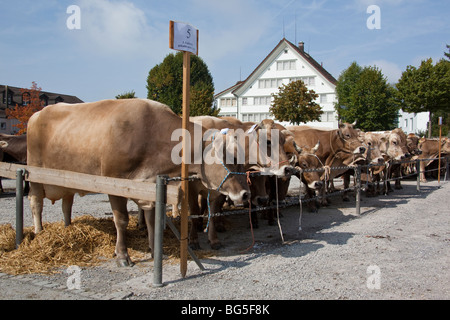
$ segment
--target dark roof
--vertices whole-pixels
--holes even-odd
[[[48,99],[48,104],[53,104],[59,102],[63,102],[72,104],[75,103],[83,103],[83,101],[77,97],[72,95],[63,94],[44,91],[40,91],[40,96],[42,97],[45,95]],[[8,91],[13,93],[11,106],[13,107],[17,104],[21,104],[22,102],[22,88],[7,85]],[[6,89],[6,85],[0,85],[0,107],[5,108],[7,103],[4,103],[4,94]]]
[[[329,81],[336,86],[337,81],[329,72],[325,70],[321,64],[320,64],[307,53],[302,49],[301,49],[286,39],[284,37],[277,45],[254,70],[247,78],[246,80],[238,82],[233,86],[224,90],[214,96],[218,96],[230,90],[234,92],[247,82],[260,67],[262,65],[266,62],[282,43],[285,42],[293,49],[299,54],[313,67]]]

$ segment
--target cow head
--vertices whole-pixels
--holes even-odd
[[[0,141],[0,161],[3,161],[3,148],[6,148],[8,145],[9,144],[5,141]]]
[[[442,139],[441,152],[443,154],[450,154],[450,139],[448,138],[444,138]]]
[[[407,148],[410,154],[413,155],[419,155],[423,152],[419,149],[419,137],[413,133],[411,133],[407,135],[406,142]]]
[[[218,133],[217,130],[209,130],[208,132],[211,136],[212,142],[206,145],[204,153],[204,160],[201,166],[201,170],[199,175],[205,187],[209,189],[215,190],[227,196],[237,205],[241,205],[250,198],[250,190],[246,178],[246,170],[244,164],[240,163],[236,157],[239,154],[238,149],[243,147],[236,142],[236,137],[233,135]]]
[[[257,159],[257,166],[252,167],[255,169],[268,174],[273,174],[280,177],[290,175],[295,171],[289,162],[289,158],[285,151],[284,147],[286,139],[286,130],[280,130],[280,127],[275,124],[273,120],[269,119],[266,119],[255,125],[247,132],[252,137],[249,150],[251,159]]]
[[[381,151],[385,153],[390,159],[397,160],[402,160],[410,157],[411,156],[408,150],[406,145],[407,141],[405,133],[399,128],[398,128],[389,132],[385,132],[381,137]]]
[[[359,133],[355,128],[354,130],[354,125],[356,125],[356,122],[352,123],[353,124],[339,122],[338,135],[344,143],[346,149],[354,154],[363,154],[366,150],[361,141],[359,137]]]
[[[318,142],[314,148],[308,149],[307,147],[301,148],[297,146],[296,148],[298,153],[296,166],[299,171],[298,175],[299,179],[302,178],[302,181],[311,189],[317,190],[321,188],[323,184],[321,180],[321,173],[317,171],[311,171],[304,172],[304,170],[313,169],[318,169],[323,167],[323,165],[319,159],[315,154],[319,148],[320,142]],[[302,172],[302,177],[299,176],[300,172]]]
[[[366,132],[361,134],[364,140],[364,142],[367,146],[367,149],[366,158],[369,163],[373,165],[383,165],[385,161],[385,160],[380,150],[380,136],[375,133],[370,132]]]

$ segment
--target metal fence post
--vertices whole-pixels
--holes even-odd
[[[167,176],[157,176],[156,187],[155,217],[154,244],[154,265],[153,286],[158,287],[163,287],[162,278],[162,267],[163,245],[163,232],[165,223],[167,190],[167,186],[166,182]]]
[[[17,249],[20,245],[23,239],[23,192],[24,194],[23,187],[24,176],[25,170],[23,169],[17,169],[16,174],[16,247]]]
[[[359,165],[357,165],[355,169],[356,173],[355,171],[356,185],[355,183],[356,191],[356,214],[359,215],[360,215],[360,211],[361,193],[361,166]]]
[[[420,192],[420,173],[421,175],[420,168],[420,159],[418,159],[416,160],[416,164],[417,180],[417,191]]]

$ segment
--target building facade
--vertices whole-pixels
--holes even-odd
[[[429,116],[429,112],[413,113],[407,113],[400,109],[399,114],[399,127],[407,134],[412,133],[416,134],[420,133],[424,133],[427,131],[428,127]]]
[[[317,127],[338,128],[337,114],[333,108],[336,101],[336,79],[308,54],[304,50],[304,43],[300,42],[297,46],[283,38],[278,44],[250,75],[247,79],[215,95],[215,102],[220,109],[220,116],[231,116],[243,121],[259,122],[264,119],[275,118],[268,112],[273,99],[272,94],[279,93],[279,86],[298,80],[303,80],[307,87],[315,91],[319,96],[316,102],[321,106],[323,113],[320,121],[311,122],[306,124]],[[280,122],[286,126],[290,123]]]
[[[16,119],[8,119],[5,112],[6,109],[13,109],[17,105],[21,106],[26,105],[30,95],[27,91],[22,92],[23,89],[16,87],[4,85],[0,85],[0,133],[7,134],[15,134],[19,130],[13,125],[18,123]],[[75,96],[68,95],[49,92],[41,91],[40,94],[40,99],[43,103],[44,106],[55,104],[60,102],[71,103],[82,103],[82,100]]]

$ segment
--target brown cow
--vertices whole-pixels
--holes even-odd
[[[363,155],[366,149],[363,145],[359,138],[358,133],[353,127],[354,124],[340,123],[338,129],[331,130],[323,129],[318,129],[306,126],[294,126],[286,128],[294,134],[295,141],[299,147],[309,146],[314,146],[319,140],[320,144],[316,154],[323,166],[328,167],[348,166],[357,162],[365,159]],[[348,170],[346,169],[341,169],[339,170],[325,171],[320,179],[330,181]],[[322,204],[327,205],[327,200],[325,196],[325,189],[323,186],[322,191]],[[345,189],[349,186],[345,184]]]
[[[439,140],[433,139],[428,139],[422,138],[419,142],[419,149],[423,152],[419,155],[418,159],[433,159],[439,157]],[[441,141],[441,156],[446,156],[450,154],[450,138],[443,138]],[[431,164],[434,160],[429,160],[427,161],[425,160],[420,162],[420,181],[427,182],[425,175],[425,168]]]
[[[27,137],[29,165],[112,177],[154,182],[157,175],[166,174],[170,176],[179,176],[182,167],[173,159],[173,150],[179,145],[179,141],[172,141],[171,134],[181,128],[182,119],[171,111],[169,107],[155,101],[139,99],[109,100],[71,105],[63,104],[48,106],[30,118]],[[196,145],[195,137],[191,142],[191,158],[195,157],[195,150],[209,148],[210,154],[222,162],[209,164],[204,161],[189,164],[190,174],[196,174],[206,188],[215,189],[236,201],[241,201],[250,195],[244,175],[231,175],[223,182],[227,170],[234,172],[242,168],[225,163],[219,156],[220,146],[213,142],[204,142],[200,139],[200,145]],[[42,231],[42,213],[44,196],[53,201],[63,199],[64,216],[69,216],[74,194],[82,191],[35,183],[31,183],[31,188],[29,196],[36,232]],[[132,264],[126,245],[126,230],[128,223],[127,198],[109,195],[117,233],[116,252],[118,264],[126,266]],[[144,209],[149,237],[149,246],[153,250],[154,204],[135,200],[139,207]],[[205,133],[205,129],[191,122],[188,129],[192,136],[196,132]]]
[[[258,124],[243,123],[236,119],[236,121],[209,116],[190,117],[191,121],[201,124],[206,129],[228,130],[226,134],[235,135],[245,146],[243,150],[245,152],[244,171],[254,171],[263,168],[266,172],[282,176],[293,171],[283,147],[285,143],[285,134],[282,130],[278,132],[278,141],[271,141],[274,136],[273,129],[279,129],[272,120],[268,119],[262,121]],[[206,199],[209,194],[210,202],[208,209],[213,213],[217,213],[221,211],[222,207],[227,198],[218,195],[214,196],[211,191],[198,189],[196,182],[191,182],[192,188],[195,192],[190,193],[190,201],[195,207],[191,211],[198,210],[205,212]],[[268,197],[261,183],[266,179],[258,177],[254,177],[253,181],[250,185],[251,195],[251,201],[253,205],[262,205]],[[221,231],[225,231],[221,217],[214,217],[209,220],[209,226],[208,231],[211,236],[209,239],[210,244],[213,249],[217,249],[221,247],[220,243],[216,236],[215,227],[217,226]],[[260,154],[258,150],[260,143],[251,145],[252,134],[256,135],[257,142],[262,131],[267,134],[267,154]],[[190,246],[195,249],[199,249],[197,228],[192,227],[190,233]],[[277,154],[278,158],[274,158],[273,155],[269,155],[270,146],[278,146]],[[252,163],[250,159],[251,152],[257,152],[255,159],[257,163]],[[199,195],[203,208],[198,208],[197,199]],[[199,219],[196,223],[199,224],[203,219]],[[253,132],[248,132],[251,127]],[[261,159],[261,155],[265,157]]]

